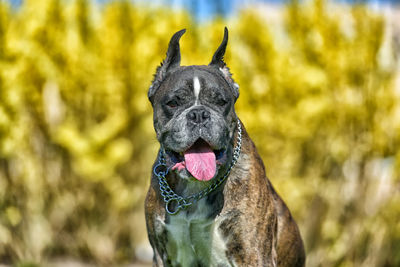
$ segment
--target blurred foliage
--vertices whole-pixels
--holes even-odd
[[[322,0],[301,4],[295,1],[287,5],[283,22],[278,25],[271,23],[258,10],[244,9],[234,21],[217,20],[198,26],[185,12],[138,7],[126,1],[117,1],[100,6],[84,0],[26,0],[19,9],[13,9],[5,2],[0,2],[0,262],[40,263],[56,257],[72,257],[104,265],[133,261],[136,245],[146,240],[143,212],[143,201],[149,181],[150,170],[158,145],[153,132],[151,107],[147,100],[147,90],[156,67],[164,56],[170,36],[177,30],[188,27],[188,32],[181,41],[183,64],[207,64],[221,39],[223,26],[228,24],[231,38],[226,60],[241,88],[241,95],[236,105],[238,113],[256,144],[265,162],[268,175],[289,206],[300,226],[306,246],[309,266],[400,266],[400,181],[399,176],[400,154],[400,97],[395,85],[396,65],[390,49],[390,37],[382,18],[360,5],[335,9]],[[280,44],[274,27],[280,27],[283,34]]]

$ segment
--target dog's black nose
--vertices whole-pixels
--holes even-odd
[[[201,107],[199,108],[195,108],[191,110],[187,113],[187,120],[195,124],[202,124],[210,119],[210,112]]]

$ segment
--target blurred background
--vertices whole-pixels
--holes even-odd
[[[164,57],[169,39],[176,30],[188,28],[181,41],[183,65],[208,64],[223,35],[223,26],[228,26],[230,33],[226,61],[240,87],[240,97],[236,104],[236,109],[265,162],[268,176],[291,210],[300,227],[307,251],[307,266],[400,266],[400,10],[398,1],[329,1],[323,0],[297,1],[242,1],[238,0],[168,1],[11,0],[0,2],[0,266],[148,266],[152,256],[145,228],[143,202],[149,183],[151,166],[159,146],[153,130],[151,106],[147,99],[147,91],[156,67]]]

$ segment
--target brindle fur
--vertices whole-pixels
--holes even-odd
[[[219,216],[225,218],[218,228],[227,242],[226,258],[240,266],[275,266],[273,259],[277,258],[277,266],[297,267],[304,266],[305,258],[303,245],[298,228],[285,204],[276,192],[266,176],[264,165],[254,145],[243,126],[242,151],[238,161],[222,189],[209,197],[224,199],[223,202],[210,202],[211,205],[215,205],[215,210],[220,211],[211,215],[213,219]],[[165,229],[156,229],[158,220],[168,222],[170,215],[165,214],[165,205],[160,194],[157,178],[153,174],[150,188],[148,192],[145,204],[147,226],[149,239],[154,251],[154,266],[171,266],[165,250],[165,246],[167,242],[167,234]],[[173,173],[168,176],[168,181],[176,181],[170,187],[178,189],[180,179],[172,179]]]
[[[151,183],[145,202],[146,221],[149,239],[154,252],[154,266],[179,266],[183,267],[202,266],[275,266],[300,267],[305,265],[305,255],[302,240],[297,226],[284,202],[276,192],[266,176],[263,163],[254,145],[242,124],[242,150],[237,162],[224,183],[211,193],[175,215],[166,214],[163,198],[160,191],[157,177],[153,173]],[[169,172],[166,178],[171,188],[179,195],[187,197],[206,188],[225,173],[232,159],[233,148],[237,143],[237,116],[234,109],[234,104],[239,94],[238,87],[234,81],[223,59],[228,39],[228,31],[225,27],[224,38],[208,66],[180,66],[180,57],[179,40],[185,30],[177,32],[171,39],[166,58],[161,66],[157,69],[154,80],[148,94],[154,110],[154,124],[158,141],[167,149],[180,153],[184,151],[200,138],[207,142],[215,150],[224,149],[227,161],[218,166],[216,177],[206,182],[191,178],[186,170]],[[191,110],[200,108],[209,114],[202,125],[195,123],[186,116]],[[181,96],[180,91],[184,93],[181,98],[183,102],[174,108],[168,108],[169,99],[176,95]],[[201,83],[201,91],[198,97],[191,86],[195,80]],[[165,156],[168,167],[174,166],[171,157]],[[226,100],[221,105],[215,102],[218,97]]]

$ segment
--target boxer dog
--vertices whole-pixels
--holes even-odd
[[[286,205],[276,192],[266,176],[264,165],[253,143],[235,112],[234,105],[239,95],[238,85],[233,81],[231,74],[223,59],[228,41],[228,31],[226,27],[223,40],[213,57],[209,65],[180,66],[180,51],[179,40],[186,30],[181,30],[173,35],[170,41],[165,60],[157,69],[148,96],[154,110],[154,126],[160,149],[152,170],[151,184],[145,202],[146,222],[149,240],[154,251],[153,266],[178,266],[185,267],[208,266],[286,266],[290,267],[305,266],[305,254],[299,230]]]

